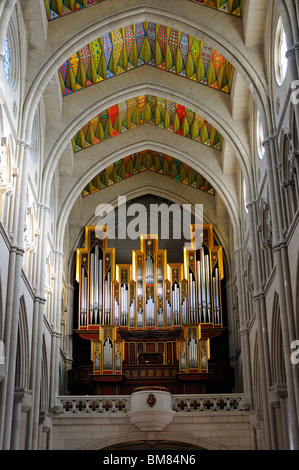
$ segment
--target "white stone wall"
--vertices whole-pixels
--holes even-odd
[[[138,428],[131,424],[129,418],[116,415],[104,416],[61,416],[53,418],[52,450],[94,450],[103,449],[112,445],[142,441],[170,441],[196,446],[201,449],[212,450],[252,450],[250,416],[249,412],[237,412],[223,412],[219,413],[209,412],[196,413],[196,412],[177,413],[172,423],[160,432],[140,432]]]

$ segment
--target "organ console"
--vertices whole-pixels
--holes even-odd
[[[222,317],[221,282],[223,278],[223,258],[221,246],[214,246],[213,225],[203,225],[200,246],[195,246],[194,242],[188,247],[183,247],[184,263],[167,263],[167,250],[159,249],[157,235],[145,235],[140,238],[140,250],[132,250],[132,264],[115,264],[115,249],[108,246],[108,239],[105,235],[106,227],[87,226],[85,232],[85,247],[77,250],[77,263],[76,278],[79,287],[78,316],[78,334],[91,342],[92,379],[97,385],[97,392],[102,394],[121,393],[130,393],[135,386],[167,384],[173,393],[188,392],[205,392],[204,384],[209,378],[210,340],[223,332]],[[98,236],[100,230],[102,236]]]

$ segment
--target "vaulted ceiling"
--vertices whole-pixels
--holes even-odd
[[[50,20],[75,12],[83,8],[100,3],[106,0],[45,0],[45,4],[48,18]],[[188,0],[195,3],[213,8],[223,12],[237,16],[242,16],[245,4],[245,0]]]
[[[26,16],[31,19],[30,53],[28,59],[29,80],[24,109],[29,117],[42,96],[46,118],[46,135],[44,150],[43,180],[48,182],[59,168],[59,198],[58,225],[62,234],[69,215],[80,207],[84,214],[84,204],[98,203],[97,194],[115,190],[115,183],[123,183],[147,171],[156,173],[178,184],[185,183],[168,195],[174,199],[188,187],[207,194],[215,214],[227,211],[234,230],[238,230],[240,207],[239,189],[236,176],[239,169],[250,184],[252,169],[248,120],[250,96],[256,87],[261,97],[268,96],[262,51],[256,46],[262,44],[268,5],[259,6],[259,24],[252,39],[248,32],[256,20],[256,0],[175,0],[171,2],[126,0],[115,2],[108,0],[43,0],[39,2],[40,14],[46,18],[44,37],[37,26],[37,8],[26,0],[24,6]],[[46,201],[50,196],[49,185],[43,185],[42,198]]]

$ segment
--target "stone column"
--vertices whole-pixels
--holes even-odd
[[[14,394],[15,371],[17,348],[18,324],[19,318],[20,298],[22,294],[22,275],[23,260],[24,224],[28,178],[29,145],[22,141],[18,141],[17,156],[19,173],[20,177],[17,178],[14,200],[13,221],[13,235],[9,263],[9,273],[7,294],[5,324],[4,341],[6,349],[6,375],[4,380],[1,384],[1,398],[0,407],[1,423],[0,436],[2,440],[2,446],[3,450],[9,450],[10,447]]]
[[[65,354],[66,368],[66,372],[72,368],[73,358],[73,347],[72,349],[73,343],[72,339],[73,337],[73,320],[74,298],[74,286],[68,285],[66,286],[67,294],[67,307],[66,330],[66,339]]]
[[[281,198],[279,182],[277,171],[276,145],[277,139],[275,136],[271,136],[264,142],[268,184],[272,217],[274,261],[277,267],[278,289],[281,316],[280,317],[282,330],[283,346],[285,360],[285,364],[290,412],[290,418],[293,440],[295,449],[299,449],[298,414],[296,399],[299,404],[298,389],[298,379],[296,367],[292,365],[290,358],[290,345],[293,339],[295,339],[294,316],[290,278],[288,262],[288,256],[282,220],[282,213]]]
[[[238,248],[235,252],[236,260],[236,268],[238,288],[239,298],[240,335],[241,346],[242,352],[243,374],[244,380],[244,390],[248,401],[251,406],[252,404],[252,377],[251,368],[250,353],[249,332],[247,326],[246,311],[245,290],[243,274],[244,270],[243,265],[243,250]]]
[[[26,412],[30,409],[32,405],[31,400],[31,391],[29,391],[24,388],[15,388],[14,405],[12,426],[11,445],[11,450],[20,450],[20,436],[21,422],[22,412]]]
[[[291,48],[287,51],[286,56],[288,60],[288,67],[290,75],[291,83],[292,84],[297,85],[296,86],[293,90],[293,91],[298,90],[298,88],[299,82],[297,83],[295,82],[299,81],[299,48],[299,44],[297,43]],[[296,118],[297,126],[298,134],[299,132],[299,108],[298,103],[294,102],[294,98],[291,98],[294,105],[294,109]],[[299,98],[299,92],[295,93],[297,101]]]
[[[50,211],[47,206],[40,204],[38,208],[39,211],[38,218],[40,230],[40,236],[38,242],[36,261],[36,291],[33,315],[33,331],[32,344],[31,367],[31,373],[30,380],[33,396],[33,406],[29,415],[29,419],[26,446],[26,450],[36,450],[38,443],[39,421],[40,390],[42,351],[42,342],[43,320],[45,309],[45,276],[46,254],[46,241],[47,233],[46,214]]]
[[[54,308],[53,317],[53,329],[52,338],[50,374],[51,379],[50,392],[50,409],[56,404],[56,397],[58,396],[59,386],[59,367],[60,351],[61,329],[61,297],[62,291],[63,253],[57,251],[55,254],[55,274],[54,295],[53,310]]]
[[[286,413],[285,407],[283,406],[282,399],[287,398],[287,390],[285,384],[281,385],[276,385],[270,388],[270,401],[275,411],[275,420],[277,437],[278,445],[278,450],[288,450],[289,448],[288,430],[287,426]]]
[[[249,217],[250,217],[250,230],[252,253],[252,261],[253,267],[252,271],[254,282],[254,288],[253,299],[255,307],[258,334],[259,356],[261,371],[261,388],[263,404],[265,440],[266,448],[270,450],[276,448],[275,437],[272,432],[273,426],[273,415],[269,403],[268,396],[268,392],[270,384],[269,356],[268,333],[265,308],[264,295],[263,287],[262,286],[263,282],[261,274],[261,256],[259,242],[256,231],[257,225],[256,202],[254,201],[247,205]]]

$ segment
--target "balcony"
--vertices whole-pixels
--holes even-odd
[[[75,414],[94,414],[109,413],[124,414],[131,411],[131,396],[127,395],[121,396],[62,396],[58,397],[56,411],[66,415]],[[219,412],[233,412],[244,411],[245,403],[245,394],[203,394],[201,395],[172,395],[172,410],[177,413],[188,412]]]
[[[53,429],[53,450],[86,450],[129,449],[138,444],[150,449],[157,445],[162,447],[169,445],[179,448],[215,450],[220,449],[251,449],[251,413],[246,402],[246,397],[242,394],[226,394],[172,395],[165,388],[156,386],[151,388],[141,387],[129,395],[97,396],[59,396],[52,415]]]

